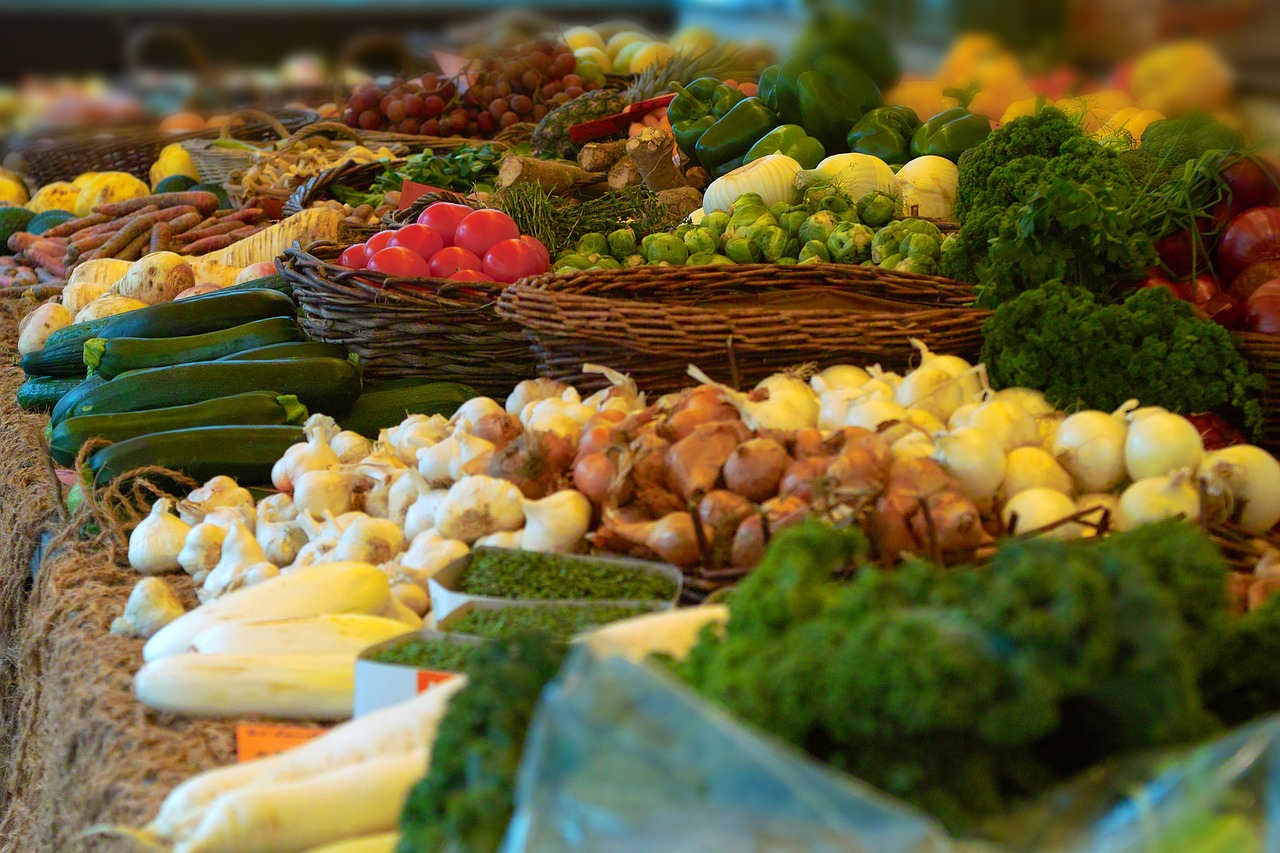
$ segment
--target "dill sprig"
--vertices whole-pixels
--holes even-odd
[[[582,236],[589,233],[607,233],[625,226],[631,226],[638,236],[664,231],[676,224],[679,218],[660,202],[654,193],[644,188],[635,187],[609,193],[596,198],[579,200],[554,194],[533,181],[512,185],[491,198],[489,203],[511,216],[522,233],[535,237],[545,245],[552,257],[577,243]]]

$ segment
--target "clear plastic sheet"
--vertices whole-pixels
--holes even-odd
[[[575,653],[542,698],[522,762],[516,795],[516,812],[503,845],[503,853],[773,853],[847,851],[851,853],[907,853],[1060,851],[1064,853],[1280,853],[1280,717],[1260,721],[1205,744],[1176,753],[1137,756],[1097,768],[1019,812],[991,822],[983,839],[955,840],[927,816],[851,778],[827,770],[798,751],[741,724],[657,670],[615,658],[597,659],[584,650]]]

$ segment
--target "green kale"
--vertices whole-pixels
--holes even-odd
[[[980,144],[962,154],[959,160],[959,173],[955,214],[960,223],[964,224],[972,211],[993,207],[1005,207],[1017,198],[1010,198],[1004,186],[1018,175],[1010,166],[1025,157],[1054,158],[1060,153],[1063,143],[1083,136],[1078,124],[1057,109],[1046,108],[1033,115],[1016,119],[994,131]]]
[[[444,850],[475,851],[498,850],[512,815],[515,779],[534,709],[545,685],[557,674],[567,649],[541,633],[517,635],[487,644],[469,660],[467,685],[451,700],[434,743],[427,773],[409,792],[401,816],[401,836],[397,853],[426,853]]]
[[[1041,388],[1049,402],[1064,411],[1086,408],[1113,411],[1131,398],[1185,415],[1231,408],[1251,431],[1262,427],[1261,393],[1264,379],[1250,372],[1228,333],[1217,324],[1197,318],[1191,304],[1175,299],[1162,287],[1135,291],[1122,304],[1102,305],[1088,292],[1052,282],[1038,289],[1026,291],[1001,305],[984,326],[983,359],[993,386]]]

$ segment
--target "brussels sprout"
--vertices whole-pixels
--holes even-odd
[[[940,242],[942,239],[941,231],[933,223],[926,220],[911,218],[901,220],[901,227],[905,233],[926,235],[932,237]]]
[[[887,256],[898,253],[904,233],[900,223],[894,222],[875,232],[871,245],[872,250],[871,259],[874,263],[879,263]]]
[[[790,204],[785,201],[778,201],[768,207],[768,213],[773,216],[776,220],[781,220],[781,218],[790,208]]]
[[[926,256],[919,256],[915,257],[907,257],[898,262],[894,269],[898,271],[911,272],[928,275],[937,275],[939,271],[938,264],[934,258]]]
[[[845,194],[832,184],[823,182],[811,185],[804,191],[803,204],[813,210],[821,209],[825,199],[832,197],[841,198],[848,206],[849,199]]]
[[[940,255],[948,252],[955,244],[957,240],[957,234],[953,232],[946,235],[940,245]]]
[[[712,256],[711,263],[713,265],[722,265],[727,264],[731,265],[735,264],[735,261],[723,254],[716,254]]]
[[[878,265],[882,269],[891,270],[895,270],[897,266],[902,260],[902,255],[895,253],[884,258]]]
[[[756,239],[761,251],[762,258],[768,262],[775,262],[779,258],[787,255],[789,237],[781,227],[773,226],[762,231]]]
[[[695,226],[689,223],[682,223],[673,229],[674,235],[682,240],[685,234]]]
[[[648,263],[659,264],[665,261],[672,265],[682,265],[687,259],[689,252],[683,241],[673,234],[657,235],[645,250],[645,257]]]
[[[762,256],[761,248],[758,243],[750,239],[742,237],[737,237],[729,240],[725,247],[725,255],[735,263],[746,264],[759,263]]]
[[[767,206],[762,197],[758,193],[748,192],[741,195],[731,203],[731,212],[736,212],[741,209],[758,208],[765,208],[767,213]]]
[[[587,268],[591,265],[591,261],[583,254],[575,252],[568,252],[560,255],[556,260],[554,265],[558,271],[565,268],[570,268],[579,270],[583,270]]]
[[[579,240],[577,244],[577,252],[585,256],[598,255],[606,255],[610,253],[608,241],[605,235],[597,232],[592,232],[583,235]]]
[[[826,245],[822,241],[816,240],[810,240],[804,244],[799,253],[798,261],[802,263],[811,258],[816,258],[818,262],[831,262],[831,255]]]
[[[632,254],[624,260],[623,265],[628,268],[632,268],[645,265],[645,260],[643,256],[639,254]]]
[[[639,253],[646,256],[648,255],[650,248],[659,237],[667,236],[660,232],[659,232],[646,235],[641,240]]]
[[[779,225],[777,220],[766,211],[760,212],[756,209],[735,213],[731,216],[729,225],[725,232],[725,236],[729,238],[745,237],[750,238],[756,235],[765,228]]]
[[[820,208],[838,215],[844,213],[854,207],[844,195],[831,195],[822,199],[820,203]]]
[[[691,253],[685,262],[686,266],[708,265],[714,262],[715,252],[705,251],[692,254]]]
[[[801,206],[792,206],[781,216],[777,217],[779,226],[791,236],[794,237],[798,236],[799,229],[810,216],[808,209]]]
[[[690,254],[707,253],[714,253],[718,247],[718,236],[708,228],[695,227],[684,235],[683,241]]]
[[[816,255],[811,255],[798,260],[795,262],[800,265],[814,265],[824,263],[822,259]]]
[[[874,238],[872,230],[866,225],[859,223],[843,223],[827,238],[826,247],[832,261],[838,263],[854,264],[869,260],[871,256],[871,248]]]
[[[836,215],[838,219],[841,223],[861,224],[861,220],[857,213],[856,208],[851,205],[848,209]]]
[[[623,227],[612,232],[606,237],[610,253],[620,261],[635,253],[636,249],[636,237],[633,229],[629,227]]]
[[[899,245],[899,253],[907,257],[926,257],[936,260],[940,254],[940,241],[931,236],[924,234],[913,234],[907,233]]]
[[[605,255],[596,260],[591,269],[607,269],[611,270],[622,269],[622,263],[610,256]]]
[[[811,241],[825,242],[840,224],[835,214],[829,211],[819,211],[808,218],[800,227],[797,232],[797,238],[802,244]]]
[[[796,257],[792,256],[785,256],[778,259],[775,263],[779,265],[795,265],[799,263]]]
[[[860,219],[866,224],[877,227],[887,224],[891,221],[897,209],[897,201],[894,197],[879,191],[874,191],[863,196],[857,203],[857,209]]]
[[[716,210],[704,216],[699,226],[710,230],[718,237],[723,235],[729,224],[730,220],[730,214],[721,210]]]

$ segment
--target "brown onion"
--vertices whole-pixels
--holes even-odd
[[[719,480],[721,468],[740,442],[737,431],[730,423],[710,423],[701,425],[672,445],[666,452],[665,461],[670,488],[683,496],[687,501],[697,493],[713,490]]]
[[[708,493],[700,502],[698,508],[698,516],[702,523],[713,553],[715,566],[728,564],[734,536],[743,519],[753,514],[755,509],[751,502],[739,495],[727,490],[718,490]]]
[[[744,442],[738,446],[725,462],[722,472],[727,488],[752,501],[760,502],[776,495],[782,478],[791,460],[783,446],[776,441],[768,438],[756,438]]]
[[[662,560],[682,568],[691,568],[701,563],[701,554],[698,547],[692,516],[687,512],[674,512],[665,515],[657,521],[636,523],[617,522],[610,525],[613,531],[630,542],[643,545],[658,555]]]
[[[730,555],[731,565],[736,568],[747,569],[755,567],[762,558],[766,547],[762,517],[758,514],[753,514],[743,519],[735,533],[731,546]]]
[[[517,438],[522,433],[522,427],[517,417],[504,413],[495,412],[480,418],[472,427],[471,434],[476,437],[486,440],[493,444],[496,451],[504,448]]]
[[[808,502],[814,502],[819,495],[825,497],[829,490],[826,485],[828,468],[832,461],[831,457],[809,457],[796,460],[788,468],[780,483],[779,496],[795,496]]]
[[[845,489],[860,490],[883,483],[887,476],[891,462],[891,457],[883,440],[873,435],[869,441],[848,444],[840,454],[832,462],[827,471],[828,475],[834,483]],[[880,454],[882,447],[885,452]]]
[[[576,458],[580,459],[586,456],[603,451],[611,447],[620,446],[624,443],[622,434],[617,429],[602,425],[586,428],[579,437],[576,451]]]
[[[929,528],[931,522],[938,549],[944,552],[970,550],[988,542],[990,538],[983,528],[979,511],[973,503],[954,489],[948,489],[930,497],[921,503],[921,510],[911,517],[910,526],[915,539],[924,548],[931,549],[932,545]]]
[[[824,436],[819,430],[812,428],[806,428],[796,432],[792,440],[792,453],[797,460],[819,456],[831,456],[831,452],[824,447]]]
[[[613,457],[603,452],[595,452],[579,458],[573,469],[573,486],[597,506],[602,505],[617,474],[617,467]]]
[[[891,488],[908,490],[917,495],[932,495],[955,486],[956,482],[939,464],[929,459],[917,458],[894,458],[889,471],[889,481]]]
[[[919,509],[920,503],[918,498],[911,490],[895,488],[880,496],[872,512],[867,515],[863,528],[883,562],[896,562],[902,552],[918,553],[919,546],[911,531],[908,520]]]
[[[662,436],[672,441],[677,441],[688,435],[697,427],[703,424],[727,421],[740,421],[740,413],[722,395],[720,391],[710,386],[699,386],[683,394],[675,409],[659,429]]]
[[[506,480],[517,486],[527,499],[536,500],[549,494],[558,476],[565,468],[557,466],[551,456],[557,442],[565,442],[554,434],[530,431],[522,434],[501,450],[494,453],[489,463],[488,472],[490,476]]]

